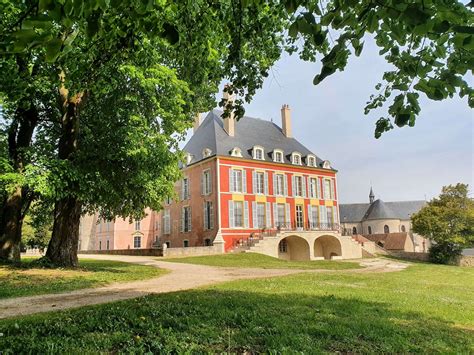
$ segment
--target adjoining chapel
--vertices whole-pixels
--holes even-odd
[[[360,235],[389,251],[426,252],[430,245],[429,239],[423,237],[413,232],[411,226],[411,216],[422,208],[427,203],[424,200],[385,202],[380,199],[375,199],[375,195],[371,187],[369,195],[369,203],[339,204],[342,232],[346,235]]]

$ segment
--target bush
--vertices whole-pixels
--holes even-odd
[[[434,263],[441,264],[455,264],[462,251],[462,247],[456,244],[452,243],[439,243],[431,246],[429,250],[429,260]]]

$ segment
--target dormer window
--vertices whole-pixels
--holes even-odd
[[[329,161],[328,160],[324,160],[326,161],[323,161],[322,166],[324,169],[331,169],[331,165]]]
[[[264,160],[264,149],[262,147],[256,146],[253,149],[253,158],[257,160]]]
[[[273,153],[273,160],[274,162],[283,163],[283,151],[279,150],[274,150]]]
[[[242,152],[240,148],[236,147],[231,150],[230,155],[234,157],[242,157]]]
[[[202,153],[203,158],[207,158],[207,157],[211,156],[212,152],[213,151],[209,148],[205,148]]]
[[[315,167],[316,165],[316,160],[315,156],[311,155],[308,155],[307,160],[307,165],[311,167]]]
[[[191,163],[193,156],[191,154],[187,153],[186,154],[185,158],[186,160],[186,165],[189,165]]]
[[[301,154],[296,152],[295,152],[293,153],[292,154],[292,164],[297,165],[301,165]]]

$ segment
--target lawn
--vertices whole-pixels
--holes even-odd
[[[208,256],[202,256],[164,259],[159,259],[163,261],[204,265],[223,267],[263,268],[282,269],[326,269],[339,270],[361,268],[358,262],[336,261],[325,260],[315,261],[288,261],[256,253],[239,253],[233,254],[229,253],[227,254],[223,254]]]
[[[85,288],[102,286],[114,282],[121,282],[144,279],[161,276],[165,271],[154,267],[138,265],[123,262],[81,259],[79,269],[52,269],[36,267],[30,263],[35,259],[29,258],[24,258],[20,267],[16,267],[8,265],[0,265],[0,299],[15,297],[64,292]]]
[[[474,269],[424,264],[416,264],[403,271],[387,273],[305,273],[279,278],[237,281],[203,289],[150,296],[98,306],[0,321],[0,347],[6,354],[27,353],[93,353],[97,352],[158,353],[211,353],[220,352],[243,353],[292,353],[296,352],[313,353],[329,352],[358,353],[409,353],[413,352],[474,353]]]

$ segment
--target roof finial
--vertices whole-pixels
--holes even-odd
[[[373,193],[372,185],[370,189],[369,198],[370,203],[371,205],[374,201],[375,197],[374,191]]]

